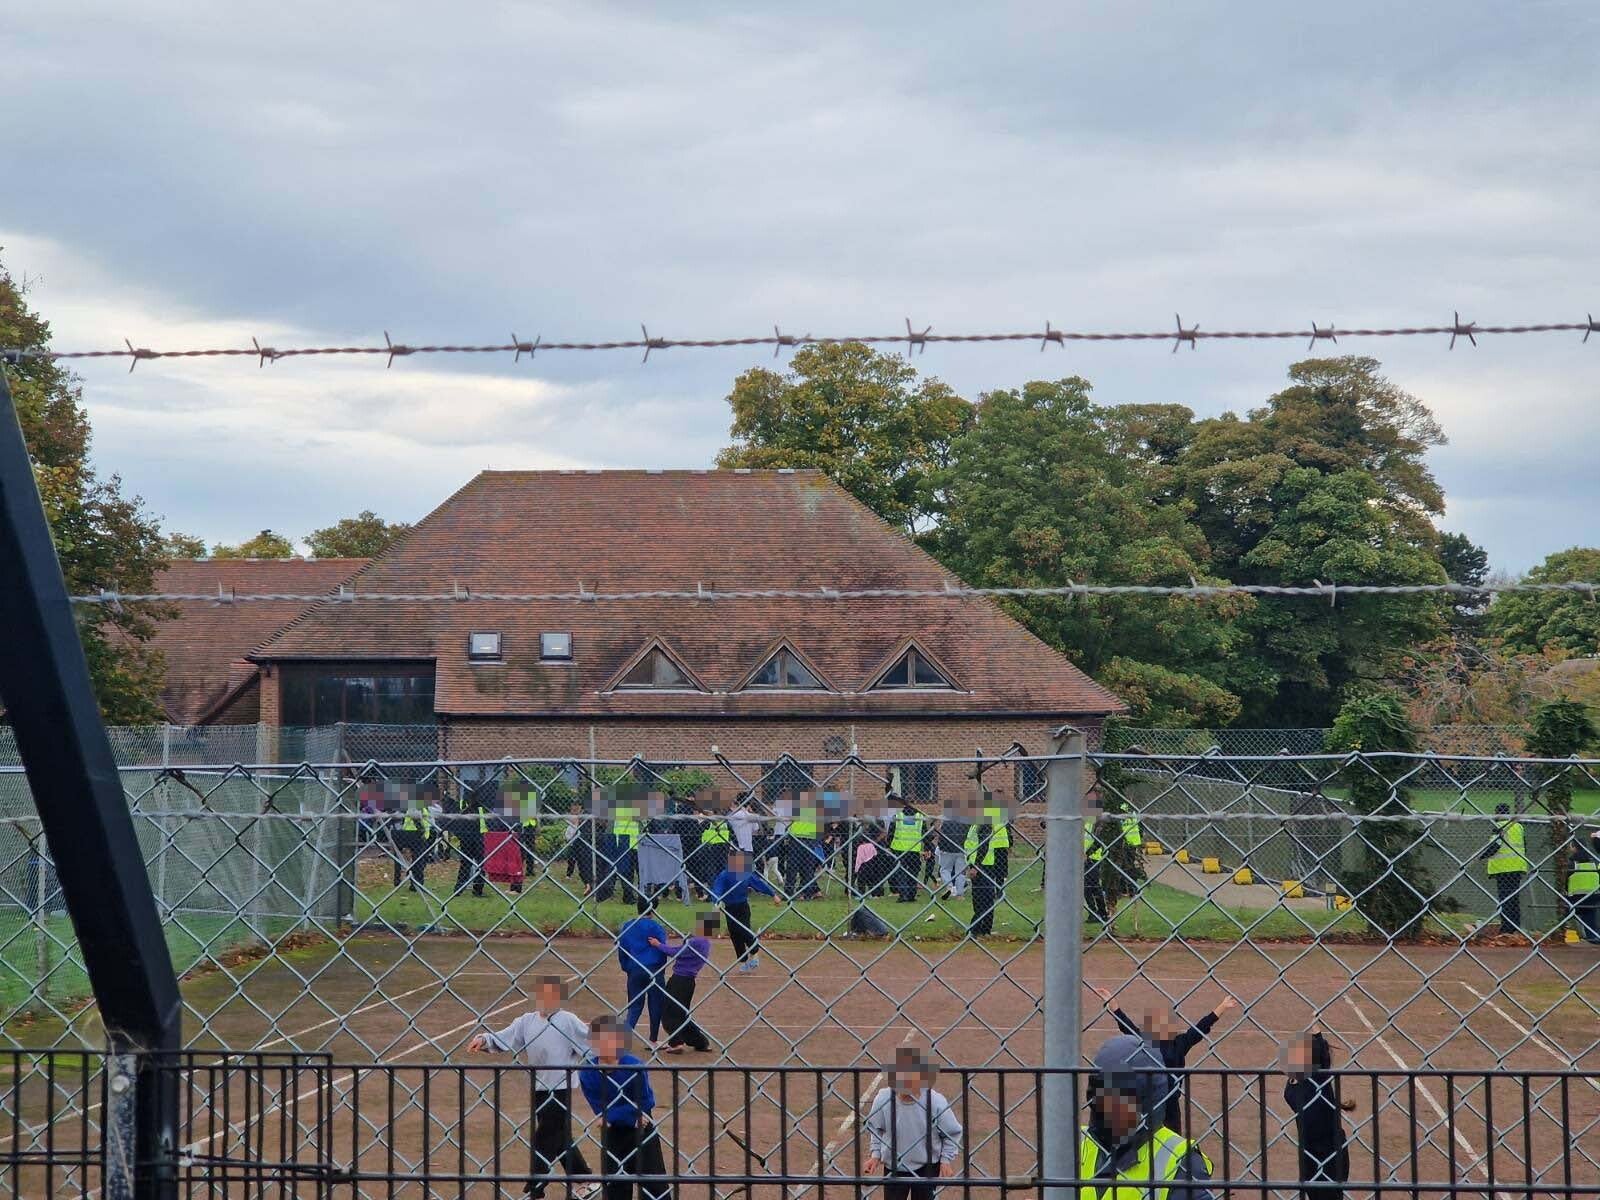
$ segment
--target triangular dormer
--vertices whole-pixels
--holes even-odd
[[[734,691],[803,691],[830,692],[835,690],[818,670],[785,639],[770,650],[760,664],[735,687]]]
[[[706,690],[694,674],[660,639],[653,639],[633,655],[603,691],[647,691],[702,692]]]
[[[959,690],[951,674],[913,639],[903,644],[890,658],[886,666],[879,671],[866,691]]]

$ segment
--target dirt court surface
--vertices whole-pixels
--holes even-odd
[[[1194,1018],[1231,992],[1242,1004],[1190,1058],[1191,1068],[1232,1068],[1227,1080],[1198,1074],[1188,1084],[1189,1126],[1224,1179],[1297,1180],[1293,1119],[1282,1098],[1280,1045],[1318,1021],[1333,1038],[1337,1064],[1389,1076],[1345,1078],[1354,1179],[1479,1182],[1541,1180],[1600,1187],[1600,953],[1587,947],[1477,949],[1186,943],[1100,944],[1085,952],[1085,982],[1111,990],[1134,1016],[1163,996]],[[434,1176],[432,1183],[360,1181],[355,1196],[500,1196],[483,1175],[526,1173],[529,1156],[530,1076],[501,1056],[467,1058],[469,1038],[526,1010],[532,976],[558,972],[575,980],[570,1007],[585,1017],[624,1006],[624,985],[610,940],[361,937],[189,981],[184,992],[205,1026],[190,1035],[194,1048],[324,1051],[329,1066],[260,1081],[250,1107],[220,1115],[221,1075],[196,1088],[187,1143],[197,1155],[307,1160],[320,1106],[323,1147],[333,1161],[365,1171]],[[860,1120],[897,1045],[920,1042],[948,1067],[939,1087],[956,1102],[974,1175],[1031,1176],[1041,1138],[1073,1134],[1041,1128],[1034,1068],[1042,1061],[1043,954],[1040,945],[769,941],[757,973],[702,977],[694,1017],[719,1044],[712,1054],[651,1059],[670,1170],[724,1174],[852,1174],[867,1151]],[[1087,1051],[1117,1030],[1099,999],[1084,990]],[[1539,1074],[1527,1082],[1466,1075],[1397,1079],[1394,1072],[1496,1069]],[[591,1164],[598,1161],[591,1116],[579,1098],[575,1109]],[[682,1194],[714,1200],[707,1185],[685,1185]]]

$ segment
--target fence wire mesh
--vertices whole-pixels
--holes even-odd
[[[389,1144],[404,1180],[467,1185],[432,1162],[453,1154],[463,1175],[487,1170],[479,1128],[505,1124],[494,1069],[455,1070],[476,1035],[503,1029],[533,1005],[534,980],[559,974],[579,1015],[633,1012],[683,1099],[710,1133],[671,1144],[684,1174],[711,1171],[711,1155],[738,1154],[711,1089],[744,1089],[732,1112],[777,1125],[772,1152],[814,1174],[852,1141],[897,1049],[920,1048],[961,1075],[962,1102],[976,1109],[965,1140],[987,1186],[1040,1148],[1033,1091],[1002,1081],[1043,1061],[1043,954],[1045,842],[1048,755],[806,759],[777,752],[758,761],[558,758],[457,761],[353,755],[345,750],[296,765],[203,764],[160,745],[122,777],[184,988],[188,1045],[218,1052],[321,1052],[347,1064],[320,1093],[352,1139]],[[1489,1134],[1509,1110],[1489,1086],[1460,1087],[1407,1071],[1576,1072],[1526,1093],[1526,1114],[1563,1122],[1576,1181],[1600,1180],[1600,893],[1582,890],[1595,855],[1600,762],[1437,755],[1156,753],[1144,746],[1071,762],[1084,776],[1086,1050],[1125,1027],[1177,1048],[1193,1069],[1268,1072],[1313,1028],[1329,1035],[1338,1066],[1405,1076],[1372,1092],[1370,1119],[1404,1102],[1416,1120],[1403,1136],[1451,1160],[1449,1182],[1486,1178]],[[84,1050],[104,1044],[23,775],[0,769],[0,1013],[8,1044]],[[1292,1143],[1292,1115],[1276,1091],[1196,1081],[1186,1101],[1191,1132],[1237,1146],[1226,1179],[1281,1180],[1271,1156]],[[41,1148],[57,1127],[94,1122],[94,1085],[22,1065],[0,1097],[0,1137],[17,1153]],[[683,945],[704,913],[722,919],[691,990],[664,961],[621,967],[617,933],[652,896],[664,941]],[[715,884],[737,846],[758,880],[746,920]],[[396,731],[371,731],[367,747],[399,746]],[[385,1090],[378,1106],[354,1081],[371,1077]],[[799,1086],[781,1068],[815,1068]],[[511,1121],[521,1155],[532,1132]]]

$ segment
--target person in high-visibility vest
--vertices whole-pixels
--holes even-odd
[[[639,894],[634,885],[637,866],[637,848],[643,832],[638,809],[632,799],[619,797],[614,802],[611,815],[611,834],[606,876],[600,887],[602,900],[609,897],[613,884],[620,884],[624,902],[637,904]]]
[[[1600,944],[1600,829],[1586,837],[1578,836],[1574,838],[1574,851],[1567,882],[1567,896],[1573,910],[1575,924],[1583,940],[1590,943]]]
[[[708,897],[712,881],[726,868],[730,848],[733,842],[733,828],[724,813],[706,807],[700,811],[695,822],[697,842],[689,856],[689,872],[697,895],[702,899]]]
[[[480,789],[494,786],[488,783],[467,784],[469,795],[460,799],[455,806],[456,812],[450,823],[458,844],[458,867],[454,895],[461,895],[470,884],[473,896],[480,897],[484,895],[485,881],[484,858],[489,815],[478,795]]]
[[[822,839],[816,794],[808,792],[790,794],[789,802],[793,816],[788,825],[783,864],[785,875],[785,889],[791,899],[812,899],[821,897],[821,888],[817,881],[825,851]]]
[[[924,850],[925,817],[909,801],[890,792],[888,799],[900,801],[900,807],[890,820],[890,853],[895,857],[896,867],[891,886],[901,903],[914,902],[917,898],[922,855]]]
[[[1085,861],[1083,871],[1085,903],[1091,920],[1104,925],[1110,922],[1110,898],[1105,887],[1104,870],[1106,851],[1099,839],[1094,825],[1085,824],[1083,842]]]
[[[972,918],[968,933],[974,937],[990,935],[993,928],[993,912],[999,901],[999,882],[995,875],[996,851],[993,843],[995,826],[986,819],[981,819],[969,826],[965,842],[965,850],[968,876],[971,880]]]
[[[995,878],[1002,888],[1009,876],[1009,853],[1011,846],[1009,819],[1009,808],[1004,791],[998,788],[984,793],[983,818],[993,826],[993,846],[995,853]]]
[[[1079,1189],[1079,1200],[1213,1200],[1206,1183],[1212,1178],[1212,1163],[1197,1145],[1163,1123],[1163,1112],[1177,1082],[1145,1038],[1121,1033],[1107,1040],[1095,1056],[1089,1086],[1089,1122],[1080,1129],[1077,1177],[1096,1182]]]
[[[411,892],[418,892],[425,887],[425,870],[428,862],[432,828],[428,813],[416,790],[408,785],[403,785],[405,789],[405,807],[397,822],[393,816],[391,832],[394,853],[393,868],[393,886],[399,887],[403,870],[408,876],[408,887]],[[409,860],[403,868],[402,854]]]
[[[1500,934],[1522,933],[1521,908],[1521,894],[1529,865],[1526,853],[1526,834],[1521,822],[1511,818],[1508,805],[1500,804],[1495,807],[1495,837],[1480,857],[1486,862],[1486,872],[1495,883],[1500,919]]]

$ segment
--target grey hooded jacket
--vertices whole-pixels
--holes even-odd
[[[1095,1056],[1094,1063],[1102,1088],[1114,1088],[1134,1097],[1142,1119],[1136,1131],[1117,1141],[1091,1111],[1089,1134],[1100,1147],[1095,1177],[1110,1182],[1137,1158],[1140,1147],[1148,1142],[1159,1125],[1168,1096],[1180,1083],[1168,1071],[1155,1049],[1141,1036],[1121,1035],[1110,1038]],[[1210,1171],[1198,1151],[1191,1145],[1169,1188],[1168,1200],[1215,1200],[1210,1190],[1202,1184],[1210,1179]]]

